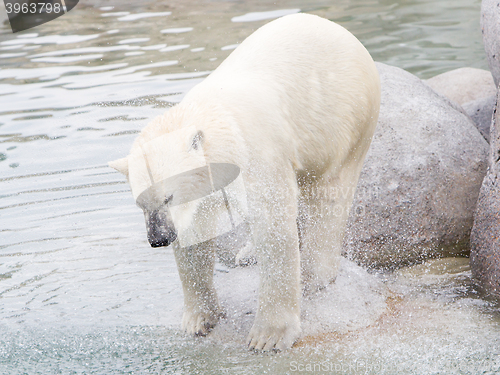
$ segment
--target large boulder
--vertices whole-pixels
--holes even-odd
[[[464,67],[446,72],[433,77],[425,81],[427,84],[437,92],[445,96],[460,105],[488,97],[496,95],[496,87],[492,75],[489,71],[485,70],[468,67]]]
[[[459,106],[437,93],[415,76],[399,68],[377,63],[381,79],[382,101],[378,125],[362,170],[349,220],[344,243],[345,255],[365,266],[393,268],[417,262],[432,256],[458,255],[468,253],[470,232],[473,224],[473,214],[482,180],[486,172],[488,144],[468,117]]]
[[[496,107],[491,129],[489,165],[487,174],[483,181],[478,199],[473,228],[471,234],[471,260],[470,260],[472,275],[477,279],[486,292],[500,298],[500,160],[499,156],[500,152],[500,106],[499,108],[500,92],[497,97]]]
[[[466,67],[453,70],[436,76],[424,81],[438,93],[445,96],[454,102],[462,106],[464,110],[473,121],[480,132],[487,141],[489,141],[489,131],[493,109],[495,104],[496,92],[496,87],[492,75],[489,71],[475,68]]]
[[[481,9],[481,24],[484,46],[490,70],[493,76],[496,88],[498,87],[500,80],[500,2],[497,0],[482,0]]]
[[[490,140],[490,127],[492,119],[493,111],[495,106],[496,98],[496,94],[491,96],[479,99],[463,104],[463,108],[465,111],[473,121],[478,129],[485,139],[489,142]]]

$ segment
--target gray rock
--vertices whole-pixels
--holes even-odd
[[[473,214],[482,180],[486,172],[488,145],[468,116],[462,113],[460,107],[437,93],[415,76],[401,69],[378,63],[382,89],[382,102],[378,126],[362,170],[349,220],[344,243],[345,255],[365,266],[393,268],[435,256],[468,254],[470,233],[473,222]]]
[[[500,99],[500,92],[499,92],[494,116],[491,128],[491,134],[489,164],[488,172],[483,181],[480,192],[475,213],[474,224],[471,234],[471,257],[470,261],[472,274],[479,282],[486,292],[487,292],[500,299],[500,157],[500,131],[499,127],[500,123],[500,108],[498,103]]]
[[[498,87],[500,80],[500,2],[497,0],[482,0],[481,9],[481,25],[485,50],[490,70],[493,76],[496,88]]]
[[[460,105],[480,99],[496,95],[496,87],[491,74],[489,71],[475,68],[466,67],[453,70],[436,76],[424,81],[437,92],[445,96]]]
[[[495,106],[496,100],[496,95],[492,95],[492,96],[476,100],[462,105],[464,109],[474,122],[476,126],[485,139],[489,142],[489,135],[493,112]]]

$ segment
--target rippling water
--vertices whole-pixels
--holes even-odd
[[[82,1],[68,15],[33,29],[13,34],[5,23],[0,28],[0,374],[154,373],[312,373],[307,369],[333,373],[494,373],[500,370],[500,320],[497,305],[480,298],[472,281],[466,259],[435,261],[390,275],[377,275],[381,288],[364,285],[376,279],[346,262],[344,282],[351,295],[339,296],[340,310],[354,307],[357,323],[344,323],[341,313],[310,310],[311,314],[326,313],[338,332],[305,337],[293,351],[276,354],[253,354],[241,345],[250,320],[235,315],[213,338],[191,339],[178,332],[183,299],[171,248],[151,249],[147,243],[142,214],[137,208],[123,178],[105,164],[126,154],[137,132],[154,116],[162,113],[211,72],[250,33],[276,16],[299,11],[314,13],[341,23],[358,37],[378,61],[402,67],[424,78],[461,66],[486,67],[479,25],[480,0],[449,1],[419,0],[395,2],[386,0],[296,1],[100,1]],[[363,306],[371,304],[368,293],[387,295],[386,312],[369,324],[356,324],[363,321]],[[240,288],[222,293],[223,301],[237,301]],[[220,283],[235,273],[219,266],[216,276]],[[232,323],[242,324],[241,331],[230,327]]]

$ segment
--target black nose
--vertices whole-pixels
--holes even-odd
[[[172,221],[168,218],[166,213],[162,212],[155,211],[150,214],[146,216],[146,223],[148,236],[148,240],[152,248],[153,247],[157,247],[168,246],[177,239],[177,234],[173,225]]]
[[[173,242],[174,242],[177,237],[177,236],[174,232],[172,236],[164,237],[153,237],[148,236],[149,244],[150,242],[151,247],[159,247],[168,246]]]

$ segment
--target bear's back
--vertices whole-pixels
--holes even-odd
[[[221,104],[229,110],[243,132],[243,137],[256,149],[272,148],[292,160],[296,160],[297,168],[311,169],[320,159],[325,167],[335,160],[340,163],[360,137],[371,137],[378,115],[380,96],[380,87],[377,70],[371,57],[362,44],[348,31],[341,26],[317,16],[305,14],[294,14],[277,19],[263,26],[243,41],[219,67],[200,84],[191,90],[182,102],[192,102]],[[311,155],[311,149],[317,151]]]
[[[242,76],[253,75],[263,81],[270,79],[274,82],[280,81],[284,84],[295,81],[301,78],[307,80],[312,71],[324,77],[330,72],[337,72],[336,76],[339,81],[346,80],[351,76],[362,73],[372,61],[371,57],[362,44],[348,31],[340,25],[317,16],[300,13],[279,18],[261,27],[242,42],[233,52],[214,72],[210,77],[214,79],[224,75],[235,75]]]

